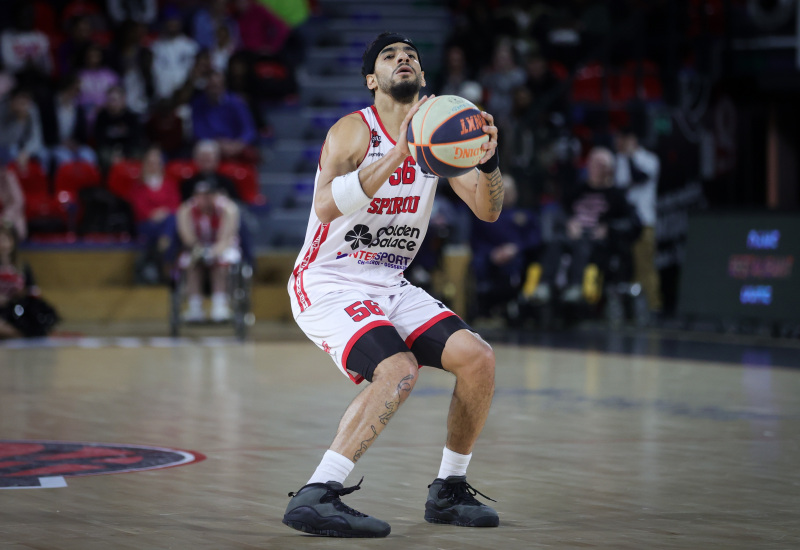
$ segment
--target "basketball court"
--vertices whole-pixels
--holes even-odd
[[[112,329],[99,338],[55,338],[38,348],[11,341],[0,347],[0,424],[3,441],[65,442],[151,447],[181,451],[193,458],[171,468],[100,475],[42,475],[44,488],[0,490],[0,546],[11,549],[282,548],[522,549],[533,548],[797,548],[800,544],[800,487],[798,439],[800,435],[800,345],[695,335],[694,342],[652,333],[607,333],[569,335],[491,334],[497,357],[497,390],[491,415],[474,454],[468,477],[477,489],[496,500],[502,523],[498,529],[474,529],[426,524],[422,518],[427,487],[438,470],[452,379],[448,374],[426,368],[406,405],[348,479],[348,487],[364,476],[362,490],[344,498],[346,503],[392,523],[392,534],[381,540],[324,539],[303,535],[280,524],[289,493],[303,486],[331,439],[344,406],[360,390],[339,373],[330,360],[291,326],[258,328],[254,342],[238,344],[230,337],[199,334],[175,340],[149,335],[117,337]],[[0,459],[0,472],[21,474],[26,458],[5,452]],[[76,453],[66,453],[62,461],[87,467]],[[129,450],[127,459],[111,458],[107,463],[136,463]]]

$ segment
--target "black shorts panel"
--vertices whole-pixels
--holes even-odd
[[[385,323],[370,329],[359,337],[349,350],[344,368],[360,375],[371,383],[376,366],[385,359],[400,352],[408,352],[409,349],[394,327]]]
[[[456,315],[451,315],[442,319],[434,324],[417,337],[411,345],[411,350],[420,365],[428,366],[443,369],[442,362],[442,355],[447,341],[451,335],[458,331],[463,329],[472,330],[468,324]]]

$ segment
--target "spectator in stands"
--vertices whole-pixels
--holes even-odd
[[[534,103],[541,109],[549,111],[566,112],[565,94],[560,89],[560,84],[557,78],[549,68],[545,57],[536,51],[528,55],[525,62],[526,81],[525,86],[530,93]]]
[[[473,256],[472,265],[476,288],[478,315],[491,315],[493,307],[500,306],[502,314],[513,314],[507,307],[515,302],[523,281],[526,267],[540,243],[540,232],[535,214],[527,209],[517,207],[517,191],[514,178],[506,174],[504,178],[504,192],[503,209],[496,223],[487,223],[476,219],[472,220],[472,228],[470,242]]]
[[[28,336],[44,336],[49,332],[58,320],[58,315],[52,307],[39,297],[39,290],[35,283],[29,266],[20,262],[17,256],[18,236],[13,225],[6,222],[0,222],[0,339]]]
[[[120,84],[112,87],[107,91],[105,105],[98,114],[94,126],[94,137],[101,168],[104,172],[115,162],[124,158],[134,158],[140,150],[142,129],[138,117],[126,105],[125,91]]]
[[[234,0],[234,16],[239,28],[242,44],[245,49],[260,54],[276,55],[281,52],[290,34],[291,29],[284,21],[275,15],[262,4],[254,0]]]
[[[44,146],[42,135],[41,122],[39,111],[32,99],[31,93],[26,89],[17,87],[0,106],[0,150],[4,151],[4,155],[9,155],[23,170],[27,165],[32,156],[41,159]]]
[[[650,310],[658,314],[662,309],[659,274],[655,264],[657,248],[655,231],[656,219],[657,188],[660,171],[660,160],[655,154],[642,147],[634,130],[630,127],[624,127],[615,136],[615,147],[617,151],[616,182],[619,187],[627,189],[627,200],[635,206],[643,227],[641,234],[633,246],[633,254],[634,280],[642,285]]]
[[[511,42],[506,39],[501,39],[495,47],[491,65],[482,77],[481,82],[487,95],[486,110],[492,113],[495,118],[495,124],[503,135],[513,135],[513,125],[512,114],[514,90],[525,84],[525,73],[517,64],[514,58],[514,53]],[[507,149],[504,145],[500,143],[499,147],[504,150],[499,151],[500,158],[505,158]]]
[[[0,52],[4,66],[9,70],[17,74],[29,73],[35,78],[40,77],[46,79],[52,74],[53,66],[50,54],[50,42],[47,35],[35,29],[35,19],[34,6],[32,2],[21,1],[16,4],[13,27],[3,32],[0,38]]]
[[[64,163],[76,160],[81,160],[97,165],[97,157],[93,149],[88,144],[89,140],[88,119],[85,108],[77,102],[80,92],[79,79],[74,75],[70,75],[59,81],[59,87],[58,92],[41,106],[41,114],[44,142],[48,149],[49,159],[45,164],[55,163],[55,168]]]
[[[181,202],[177,182],[165,174],[162,153],[158,147],[150,147],[143,155],[140,180],[132,191],[130,197],[140,237],[145,237],[144,242],[149,243],[156,241],[160,236],[169,234],[169,220],[174,214]]]
[[[168,7],[163,10],[162,27],[162,32],[158,39],[154,41],[151,47],[153,54],[153,61],[152,65],[155,89],[157,98],[169,98],[187,79],[194,64],[195,57],[199,50],[197,43],[183,33],[180,11],[173,7]]]
[[[152,284],[161,281],[162,265],[162,257],[171,244],[170,240],[175,233],[175,213],[181,202],[177,182],[165,174],[162,153],[158,147],[150,147],[143,155],[140,180],[130,192],[130,200],[137,226],[138,241],[142,244],[143,250],[140,273],[140,279]]]
[[[467,62],[463,48],[460,45],[454,44],[447,48],[445,60],[445,65],[436,88],[438,95],[454,95],[463,96],[462,91],[465,85],[470,85],[469,83],[475,82],[475,76],[470,66]]]
[[[240,43],[238,23],[229,14],[227,0],[207,0],[203,6],[195,12],[193,19],[193,37],[200,47],[209,50],[213,49],[218,42],[220,30],[227,29],[227,33],[230,37],[231,41],[236,45]]]
[[[234,53],[238,49],[238,44],[232,35],[229,26],[222,25],[217,28],[215,42],[209,50],[210,59],[213,70],[224,74],[227,69],[229,60]]]
[[[200,140],[195,146],[193,156],[197,173],[192,177],[181,182],[180,191],[182,201],[186,201],[193,196],[195,187],[199,181],[212,181],[218,192],[223,192],[230,198],[236,201],[240,198],[234,183],[231,179],[219,172],[221,157],[220,146],[215,140]]]
[[[564,204],[566,224],[557,237],[548,243],[544,251],[541,281],[531,297],[534,302],[549,302],[563,253],[568,253],[571,257],[566,287],[562,296],[564,302],[577,304],[583,297],[582,285],[585,268],[592,262],[596,263],[601,271],[605,269],[611,254],[615,252],[625,253],[629,251],[631,242],[638,236],[641,225],[635,210],[628,202],[623,191],[614,184],[614,154],[604,147],[595,147],[590,151],[587,162],[587,180],[573,195],[567,197]]]
[[[86,50],[92,42],[93,29],[90,16],[76,16],[68,22],[68,36],[60,45],[57,50],[56,57],[57,67],[59,74],[64,75],[70,74],[77,71],[83,63]]]
[[[15,76],[3,66],[1,58],[0,61],[0,102],[5,101],[11,92],[16,86],[17,81]]]
[[[156,102],[151,110],[145,125],[145,133],[148,142],[158,145],[168,160],[190,156],[191,152],[185,143],[184,136],[184,122],[170,100],[163,99]]]
[[[78,74],[80,85],[79,103],[86,109],[87,116],[90,124],[94,122],[98,112],[106,103],[108,90],[119,84],[119,75],[105,64],[104,51],[95,44],[90,44],[84,52],[84,63]]]
[[[261,105],[262,96],[259,91],[253,71],[252,65],[248,60],[249,54],[240,50],[230,57],[225,75],[227,88],[229,92],[241,98],[248,106],[259,135],[265,135],[269,130],[269,125]]]
[[[146,114],[155,95],[155,91],[152,72],[153,55],[151,50],[142,45],[146,37],[147,29],[145,25],[131,21],[122,24],[116,34],[117,39],[113,52],[112,67],[120,75],[122,84],[126,91],[127,102],[132,111],[140,115]]]
[[[15,231],[20,240],[24,240],[27,235],[27,231],[25,215],[25,201],[23,193],[18,180],[14,172],[6,167],[5,159],[0,159],[0,179],[0,224],[9,224]]]
[[[223,74],[214,71],[209,79],[204,93],[196,93],[191,103],[192,111],[192,125],[195,138],[199,140],[215,140],[219,145],[222,158],[232,158],[248,161],[255,161],[257,154],[253,145],[257,137],[255,125],[248,106],[243,100],[235,95],[227,93]]]
[[[226,195],[241,207],[240,217],[246,222],[249,211],[247,211],[235,184],[231,179],[220,172],[220,149],[218,143],[212,140],[202,140],[195,145],[194,152],[194,162],[197,172],[194,176],[182,182],[180,188],[182,201],[186,201],[193,195],[195,186],[204,181],[212,183],[218,192]],[[239,229],[239,241],[243,257],[247,262],[252,264],[255,259],[251,231],[247,223],[241,223]]]
[[[107,11],[111,19],[116,26],[128,21],[149,25],[155,22],[157,14],[157,0],[107,0]]]
[[[179,261],[182,268],[186,269],[188,297],[188,305],[183,318],[189,322],[198,322],[207,319],[203,309],[202,286],[202,278],[204,270],[209,269],[212,294],[210,319],[217,322],[228,320],[231,314],[228,302],[227,287],[227,269],[230,264],[240,261],[241,255],[238,245],[239,211],[235,203],[218,190],[212,181],[200,180],[195,187],[193,196],[179,207],[177,215],[178,232],[182,243],[186,250]]]

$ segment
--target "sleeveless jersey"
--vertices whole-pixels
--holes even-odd
[[[213,203],[213,208],[211,212],[207,212],[200,209],[197,199],[193,198],[189,199],[190,209],[190,216],[194,230],[200,244],[207,246],[213,245],[216,241],[223,215],[223,206],[219,203],[223,200],[216,196]]]
[[[415,256],[426,234],[437,184],[437,176],[423,173],[410,155],[404,161],[374,195],[369,204],[349,216],[341,216],[326,225],[320,222],[312,205],[304,244],[297,258],[288,286],[293,312],[295,317],[324,295],[346,287],[359,286],[374,294],[393,294],[405,281],[403,273]],[[359,168],[364,168],[379,160],[393,148],[395,143],[384,128],[375,107],[371,106],[358,112],[370,130],[371,139]],[[315,181],[315,197],[320,173],[318,165]]]

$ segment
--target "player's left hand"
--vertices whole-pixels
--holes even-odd
[[[495,153],[497,146],[498,130],[496,126],[494,126],[494,119],[492,115],[484,111],[481,112],[481,113],[486,123],[482,128],[485,133],[489,135],[489,140],[481,146],[486,152],[478,163],[483,164],[489,160]]]

